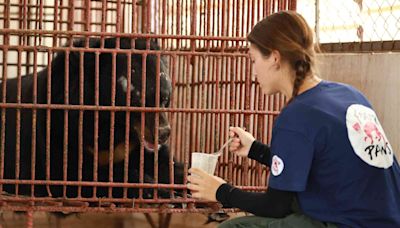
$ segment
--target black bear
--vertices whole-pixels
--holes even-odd
[[[86,39],[75,40],[71,46],[76,49],[58,51],[48,66],[38,73],[36,82],[32,74],[21,77],[21,90],[18,90],[18,79],[8,79],[1,84],[6,83],[6,103],[48,104],[39,108],[5,108],[5,135],[4,160],[4,179],[32,180],[33,175],[35,180],[99,182],[111,182],[109,169],[111,160],[113,171],[111,176],[114,182],[138,183],[140,179],[140,147],[142,142],[144,148],[143,159],[144,167],[142,181],[152,183],[154,179],[154,149],[158,150],[158,183],[170,183],[169,161],[170,153],[166,143],[170,135],[170,127],[166,113],[145,112],[143,121],[141,112],[124,110],[119,108],[129,106],[142,107],[156,107],[157,98],[160,107],[168,107],[172,89],[165,60],[152,53],[148,53],[144,60],[141,53],[132,52],[133,48],[137,50],[145,50],[147,45],[151,51],[160,49],[155,40],[120,38],[107,38],[103,40],[104,49],[100,50],[102,41],[98,38],[88,39],[90,49],[85,49]],[[33,194],[29,184],[3,184],[3,191],[13,194],[59,197],[109,197],[108,187],[94,187],[89,184],[80,188],[73,184],[66,186],[61,182],[49,185],[35,185]],[[183,164],[175,162],[173,167],[175,183],[183,183]],[[118,198],[123,197],[122,188],[113,188],[112,197]],[[127,189],[128,198],[137,198],[137,189]],[[160,197],[169,197],[169,191],[159,190]],[[141,124],[144,120],[144,134],[141,138]],[[152,197],[150,188],[143,197]],[[158,118],[158,135],[154,130]],[[113,160],[110,159],[110,150],[113,150]],[[130,158],[126,161],[126,147]],[[93,162],[96,154],[98,163]],[[36,169],[31,169],[33,161]],[[126,99],[129,93],[131,102]],[[121,51],[113,54],[114,49]],[[19,129],[17,126],[18,118],[20,122]],[[141,96],[144,89],[145,98]],[[158,142],[154,142],[157,134]],[[34,126],[33,118],[37,119]],[[127,162],[128,170],[124,169]],[[75,105],[84,105],[79,108]],[[160,145],[156,149],[155,144]],[[146,68],[142,69],[145,63]]]

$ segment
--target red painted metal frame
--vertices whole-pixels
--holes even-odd
[[[130,0],[99,1],[79,0],[57,1],[52,5],[44,5],[42,0],[22,0],[17,1],[6,0],[0,7],[4,9],[0,19],[3,23],[0,34],[4,38],[0,45],[3,93],[1,95],[0,192],[3,184],[30,185],[33,193],[34,185],[45,185],[50,193],[50,185],[61,185],[66,197],[66,186],[79,186],[77,198],[54,199],[50,197],[40,197],[1,194],[0,199],[0,209],[5,210],[25,211],[104,212],[146,212],[178,213],[185,212],[210,212],[220,209],[216,204],[190,198],[184,185],[174,184],[158,184],[158,150],[155,151],[154,170],[156,184],[144,183],[144,147],[140,146],[140,183],[128,183],[128,172],[129,140],[125,141],[124,183],[112,182],[114,147],[110,147],[110,182],[98,182],[98,141],[94,142],[94,182],[82,181],[83,137],[83,113],[88,110],[95,111],[94,136],[98,137],[99,111],[111,112],[110,145],[113,145],[115,117],[115,112],[122,111],[128,113],[135,111],[141,112],[141,134],[144,135],[146,112],[156,112],[155,125],[158,129],[159,112],[167,112],[172,128],[170,143],[171,153],[169,160],[170,182],[174,183],[173,156],[185,165],[185,181],[190,162],[190,153],[196,151],[210,153],[217,150],[228,137],[228,126],[242,126],[264,142],[270,142],[273,120],[285,103],[281,95],[265,97],[252,76],[252,69],[247,53],[246,35],[255,23],[267,15],[280,10],[296,8],[296,0],[180,0],[140,1]],[[84,105],[83,68],[79,72],[80,88],[79,105],[68,105],[69,87],[69,76],[65,77],[65,104],[51,104],[51,93],[47,93],[47,104],[37,104],[36,98],[32,103],[21,103],[21,75],[25,72],[33,72],[33,77],[37,80],[37,72],[49,65],[47,90],[51,91],[51,61],[56,51],[72,52],[77,50],[80,54],[80,64],[83,65],[83,53],[92,52],[96,55],[95,105]],[[142,107],[115,107],[116,85],[116,57],[118,53],[127,54],[129,70],[131,64],[130,53],[137,53],[143,56],[143,70],[142,79],[145,83],[146,56],[152,54],[157,56],[157,73],[160,73],[160,57],[167,58],[172,86],[171,108],[159,108],[160,100],[156,98],[156,107],[145,107],[145,85],[142,89]],[[32,139],[37,138],[36,119],[38,109],[46,110],[46,180],[35,180],[35,139],[32,143],[32,180],[19,180],[20,163],[16,163],[16,180],[4,179],[5,114],[5,109],[17,109],[16,157],[18,162],[20,155],[20,137],[21,109],[33,109]],[[50,129],[51,121],[49,112],[54,109],[64,110],[64,127],[68,132],[68,113],[73,110],[79,110],[79,136],[78,181],[67,181],[68,135],[64,133],[63,170],[64,176],[62,181],[50,181]],[[229,182],[251,191],[262,191],[266,189],[268,170],[260,164],[225,153],[220,159],[216,174],[224,178]],[[80,37],[104,37],[157,38],[162,46],[162,51],[143,50],[104,49],[104,39],[99,49],[88,48],[88,41],[84,48],[61,47],[64,41]],[[112,53],[112,96],[111,106],[99,106],[99,53]],[[113,199],[111,193],[105,198],[82,198],[81,191],[82,186],[93,186],[96,195],[96,187],[124,187],[124,198]],[[159,188],[184,190],[183,198],[160,199],[156,190],[153,199],[143,199],[143,188]],[[16,103],[6,103],[6,89],[9,69],[17,69],[18,87]],[[140,188],[139,199],[127,199],[127,188]],[[17,53],[17,63],[11,61],[9,53]],[[152,15],[153,4],[158,4],[159,11]],[[169,208],[169,204],[181,204],[183,208]],[[156,92],[160,92],[160,79],[156,80]],[[98,202],[99,207],[89,207],[88,202]],[[155,34],[149,33],[154,26],[161,32]],[[37,97],[37,84],[35,84],[33,97]],[[151,23],[156,16],[161,24]],[[126,115],[126,126],[130,124],[129,115]],[[131,81],[131,75],[128,69],[127,81]],[[66,54],[65,65],[70,60]],[[127,104],[131,99],[130,94],[126,99]],[[124,134],[129,136],[129,126]],[[54,15],[48,15],[49,8]],[[156,132],[155,143],[159,139]],[[69,74],[67,66],[65,75]],[[230,212],[234,209],[223,209]]]

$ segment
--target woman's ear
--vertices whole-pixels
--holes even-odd
[[[281,61],[281,56],[279,51],[275,50],[274,49],[271,53],[272,60],[274,65],[275,65],[276,69],[280,69]]]
[[[279,52],[280,51],[275,50],[271,51],[271,53],[270,58],[275,69],[279,70],[280,69],[281,61],[281,56]]]

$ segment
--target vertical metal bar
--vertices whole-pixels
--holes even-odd
[[[171,57],[172,61],[171,62],[171,66],[173,67],[170,67],[171,71],[171,77],[172,90],[171,94],[170,106],[171,108],[175,108],[175,95],[177,90],[176,89],[176,69],[175,71],[176,65],[176,56],[174,53]],[[174,183],[174,161],[173,156],[175,155],[176,156],[176,151],[177,151],[176,147],[177,143],[173,143],[173,145],[171,145],[171,151],[169,154],[169,165],[170,183]],[[176,123],[177,116],[176,112],[174,112],[170,115],[172,115],[171,120],[172,127],[171,131],[171,135],[170,137],[172,143],[172,139],[177,138],[176,135],[177,121]],[[173,190],[171,189],[170,195],[173,196]],[[174,151],[175,152],[173,155],[172,151]]]
[[[279,0],[273,0],[271,13],[277,12],[277,11],[279,8]]]
[[[208,77],[211,73],[210,63],[210,59],[211,57],[204,56],[204,66],[202,72],[201,79],[200,77],[201,83],[199,83],[199,92],[198,96],[199,102],[199,108],[205,109],[208,108],[206,104],[208,103],[207,100],[207,87],[206,82]],[[200,151],[206,151],[206,145],[207,125],[207,121],[200,121],[201,120],[206,120],[207,116],[207,114],[202,112],[203,113],[199,113],[200,124],[198,135],[200,141],[197,149]]]
[[[199,72],[200,66],[199,68],[200,62],[201,60],[196,57],[198,56],[193,56],[192,58],[193,68],[192,72],[193,74],[192,76],[193,80],[191,86],[191,107],[195,107],[199,97],[199,94],[195,92],[198,91],[198,87],[199,77]],[[192,152],[196,151],[196,147],[198,144],[198,140],[197,121],[199,114],[200,113],[192,113],[191,116],[192,120],[191,121],[191,126],[190,126],[192,130],[191,138],[190,151]]]
[[[224,110],[223,105],[224,81],[223,77],[224,65],[223,56],[220,56],[218,60],[218,74],[216,80],[216,105],[218,110]],[[228,130],[228,128],[223,120],[224,118],[224,114],[218,113],[217,116],[218,116],[217,121],[217,125],[219,125],[218,131],[219,139],[219,144],[218,148],[215,149],[219,150],[221,147],[222,143],[227,139],[226,134]],[[217,170],[217,175],[221,175],[219,174],[220,172],[221,162],[225,156],[225,154],[224,154],[220,157],[219,162],[220,160],[219,166]]]
[[[64,123],[63,144],[63,181],[67,181],[68,160],[68,134],[69,128],[68,123],[69,125],[68,118],[68,110],[64,110]],[[64,104],[68,105],[69,103],[69,57],[70,51],[68,48],[65,52],[65,60],[64,64],[65,68],[65,71],[64,76],[65,74],[64,83]],[[66,197],[66,185],[63,185],[63,196]]]
[[[165,15],[166,13],[165,20],[162,21],[167,25],[166,28],[166,34],[171,34],[173,35],[175,30],[174,29],[173,27],[174,23],[173,5],[172,3],[171,5],[169,0],[164,0],[166,5],[166,11],[164,11]],[[172,49],[175,39],[168,39],[166,43],[167,46],[163,48],[167,48],[167,47]]]
[[[24,23],[23,14],[23,3],[22,1],[24,0],[19,0],[19,4],[18,15],[19,18],[18,23],[18,28],[21,29],[23,28],[23,21]],[[21,45],[22,45],[23,39],[22,40],[22,35],[18,37],[18,44]],[[4,6],[5,9],[4,10],[6,14],[6,3]],[[6,19],[6,15],[4,14],[5,18],[4,17],[4,22]]]
[[[179,87],[178,86],[177,98],[178,96],[179,100],[177,103],[178,107],[182,107],[186,108],[184,101],[185,97],[185,89],[184,91],[185,82],[183,78],[185,63],[184,64],[185,59],[184,56],[178,56],[178,81]],[[183,113],[178,113],[178,121],[177,121],[179,125],[177,137],[176,141],[177,147],[177,151],[179,151],[179,156],[181,161],[184,160],[183,155],[184,152],[182,148],[183,148],[183,144],[184,140],[182,140],[184,136],[183,137],[184,122]]]
[[[129,166],[129,162],[130,142],[130,112],[126,110],[125,119],[125,144],[124,165],[124,183],[127,183],[128,181],[129,169],[128,171]],[[127,54],[127,84],[127,91],[130,91],[131,91],[132,76],[131,71],[132,73],[131,66],[131,54]],[[126,106],[131,106],[131,94],[132,93],[128,92],[126,94]],[[127,198],[127,189],[128,188],[124,187],[123,192],[123,198]]]
[[[191,98],[190,101],[190,106],[188,107],[193,107],[193,105],[195,101],[193,96],[195,91],[194,92],[195,86],[194,86],[196,71],[196,57],[192,55],[191,54],[187,67],[190,68],[190,64],[192,64],[191,81],[190,89],[190,93],[189,97]],[[191,8],[190,17],[190,23],[191,21],[190,30],[190,35],[195,36],[197,33],[197,4],[196,0],[192,0],[190,3]],[[190,129],[194,129],[195,121],[195,113],[191,113],[190,115],[189,122]],[[189,151],[193,151],[193,143],[191,143],[195,141],[193,131],[190,131],[190,138],[189,138],[191,146],[188,147]],[[194,39],[190,40],[190,49],[191,53],[195,52],[196,46],[196,41],[197,40]]]
[[[34,107],[32,110],[32,129],[31,150],[31,180],[35,180],[35,175],[36,155],[36,136],[37,116],[37,111]],[[37,104],[37,98],[38,88],[37,81],[38,77],[37,72],[37,50],[35,47],[34,52],[34,61],[33,82],[33,89],[32,100],[32,104]],[[31,196],[34,196],[34,184],[32,184],[31,187]]]
[[[145,125],[145,112],[141,112],[141,125],[140,140],[141,144],[140,149],[140,160],[139,179],[139,183],[143,183],[144,181],[144,155]],[[142,82],[141,99],[141,103],[142,107],[145,107],[146,101],[146,67],[147,53],[143,53],[142,56]],[[143,199],[143,190],[141,187],[139,190],[139,199]]]
[[[229,89],[228,85],[229,86],[228,82],[229,82],[228,78],[229,72],[229,62],[227,57],[223,57],[222,66],[224,66],[225,74],[224,73],[222,77],[223,83],[223,87],[221,99],[221,104],[223,104],[222,108],[225,110],[229,110],[229,94],[228,96]],[[222,175],[225,179],[228,175],[228,163],[229,155],[224,155],[223,160],[222,166],[219,168],[222,173],[218,173],[220,177]],[[223,114],[223,116],[222,121],[224,125],[227,124],[225,128],[226,131],[230,126],[234,126],[234,124],[229,122],[229,114]]]
[[[197,62],[195,58],[194,65],[196,70],[195,75],[193,75],[194,80],[191,87],[192,87],[192,103],[193,107],[197,107],[202,108],[200,105],[201,99],[200,83],[202,75],[201,72],[201,68],[200,66],[202,62],[204,65],[204,58],[199,57]],[[199,140],[201,136],[199,135],[199,131],[198,129],[200,125],[200,120],[199,116],[202,114],[198,113],[192,113],[193,118],[192,125],[192,130],[193,132],[192,137],[193,137],[190,150],[191,152],[198,151],[197,148],[199,144]]]
[[[68,18],[68,31],[72,31],[74,30],[74,26],[75,20],[74,21],[75,15],[75,1],[73,0],[69,0],[69,1],[68,5],[69,3]],[[70,38],[70,42],[71,42],[72,36],[68,37]]]
[[[43,0],[40,0],[39,3],[39,30],[42,30],[43,28],[43,7],[44,3]],[[39,43],[41,46],[42,42],[42,34],[39,34]]]
[[[116,33],[120,33],[122,29],[121,28],[121,0],[117,0],[116,17]],[[117,37],[117,41],[119,45],[119,38],[119,37]],[[118,48],[120,46],[118,45],[117,45]]]
[[[153,1],[149,0],[145,0],[143,1],[147,1],[145,12],[146,12],[146,21],[145,19],[146,27],[146,33],[150,33],[151,31],[151,11],[152,7],[151,2]]]
[[[29,228],[33,228],[33,212],[32,210],[28,210],[26,216],[27,216],[26,223],[26,227]]]
[[[226,35],[227,37],[227,32],[228,28],[226,24],[227,20],[226,9],[226,1],[224,0],[222,0],[222,5],[221,9],[222,13],[221,24],[221,28],[223,28],[221,35],[225,37]],[[217,81],[215,85],[216,87],[216,93],[217,97],[216,101],[218,101],[219,88],[218,79],[218,74],[216,75]],[[222,58],[218,56],[217,59],[217,72],[221,71],[219,63],[220,63],[221,59]],[[222,43],[221,52],[224,53],[226,46],[226,42],[228,41],[221,41]],[[218,116],[220,116],[219,114]],[[221,132],[220,130],[219,132]]]
[[[136,33],[137,31],[137,16],[138,14],[136,4],[136,0],[132,0],[132,33]]]
[[[50,163],[51,165],[50,158],[51,160],[50,154],[51,146],[50,148],[51,136],[51,109],[49,108],[47,109],[46,110],[46,164],[46,180],[49,181],[50,179]],[[51,104],[51,93],[52,73],[52,60],[53,54],[52,50],[49,50],[48,55],[48,61],[47,82],[47,105]],[[46,189],[50,198],[52,195],[50,189],[50,185],[46,183]]]
[[[235,95],[236,93],[235,80],[237,80],[234,69],[234,57],[231,57],[230,60],[230,70],[229,68],[230,76],[230,83],[229,87],[230,97],[230,101],[229,108],[232,109],[236,109],[236,104],[235,106],[236,100],[236,96]],[[234,177],[233,174],[233,161],[234,157],[233,157],[232,153],[229,153],[228,158],[228,176],[227,181],[231,183]],[[237,115],[229,115],[230,119],[229,123],[230,122],[233,125],[235,122],[235,116]]]
[[[206,35],[209,36],[210,36],[210,31],[211,27],[210,22],[211,24],[211,0],[207,0],[207,10],[206,15],[207,20],[205,21],[207,21],[206,28]],[[210,41],[209,39],[206,43],[206,47],[208,51],[210,48],[211,39]]]
[[[82,176],[83,156],[83,114],[84,114],[82,110],[79,110],[78,129],[78,178],[78,182],[82,182]],[[84,82],[85,84],[84,77],[84,52],[80,51],[79,54],[80,59],[79,60],[79,105],[84,105]],[[78,196],[80,199],[81,195],[81,185],[79,185],[78,188]]]
[[[220,36],[221,34],[221,29],[219,29],[221,25],[220,22],[221,17],[220,16],[220,11],[221,7],[220,4],[220,0],[216,0],[217,2],[216,14],[217,14],[216,18],[217,22],[216,25],[218,29],[217,30],[217,34],[215,35]],[[218,41],[216,42],[218,47],[220,46],[221,41]]]
[[[183,35],[181,31],[181,12],[182,14],[181,9],[181,0],[178,0],[177,3],[176,20],[176,35]],[[177,50],[180,50],[181,40],[179,39],[177,39]]]
[[[109,182],[113,183],[113,173],[114,153],[114,144],[115,124],[115,111],[113,110],[111,111],[110,112],[110,128],[109,153]],[[111,89],[111,105],[114,109],[115,106],[116,88],[116,58],[117,54],[113,50],[112,55],[112,68]],[[112,198],[112,188],[110,185],[108,193],[109,194],[109,198]]]
[[[222,73],[221,66],[221,56],[218,56],[216,60],[215,87],[215,109],[219,110],[221,109],[220,96],[220,78]],[[219,127],[214,129],[218,129],[216,133],[217,138],[217,142],[218,148],[215,148],[212,152],[219,150],[219,149],[226,139],[226,137],[224,137],[224,133],[225,133],[227,129],[222,128],[224,127],[221,122],[221,115],[222,114],[218,113],[215,118],[215,122],[213,122],[220,126]],[[223,27],[225,24],[225,4],[223,4]],[[222,35],[226,37],[226,30],[224,30]],[[225,42],[222,43],[225,44]],[[224,51],[223,49],[222,52]]]
[[[148,6],[147,2],[151,0],[142,0],[141,3],[142,14],[141,15],[141,29],[142,27],[141,32],[143,33],[147,33],[148,30],[147,25],[147,18],[148,20],[147,14]]]
[[[158,184],[158,155],[159,157],[158,149],[159,129],[159,112],[155,112],[154,133],[154,143],[155,147],[154,154],[155,152],[154,159],[154,182]],[[156,78],[155,103],[155,107],[159,108],[160,106],[160,63],[161,65],[160,59],[161,57],[159,53],[157,53],[156,58]],[[154,198],[157,199],[158,197],[158,192],[156,187],[154,190]]]
[[[249,17],[250,21],[249,25],[247,29],[247,32],[250,32],[251,28],[255,25],[255,21],[259,21],[260,20],[259,15],[259,11],[256,4],[255,0],[252,0],[252,10],[249,12],[252,12],[251,16]]]
[[[241,6],[240,8],[242,2],[241,0],[237,0],[236,3],[236,26],[235,24],[236,32],[236,37],[239,37],[240,35],[240,21],[239,23],[241,16],[240,18],[240,14]],[[239,47],[239,41],[236,41],[236,48],[238,51]]]
[[[7,94],[6,90],[7,86],[8,68],[8,52],[9,44],[10,40],[9,33],[5,33],[4,36],[4,45],[2,59],[3,66],[2,79],[2,103],[6,103],[6,98]],[[5,108],[1,108],[1,138],[0,157],[1,161],[0,162],[0,179],[4,179],[4,164],[5,142],[5,128],[6,114],[6,110]],[[6,29],[10,27],[10,0],[6,0],[5,2],[4,9],[4,28],[7,28]],[[3,189],[3,185],[1,183],[0,187],[0,191],[1,193]]]
[[[60,18],[58,22],[59,22],[59,28],[60,30],[64,30],[65,29],[63,25],[64,24],[67,17],[66,18],[64,13],[65,11],[63,7],[65,7],[65,4],[64,4],[66,0],[64,1],[65,0],[60,0]],[[67,3],[66,3],[67,5],[69,4]]]
[[[127,7],[128,3],[125,1],[124,0],[122,7],[121,12],[122,10],[122,17],[121,15],[122,19],[122,28],[121,32],[124,33],[129,33],[129,31],[127,31],[127,17],[126,12],[128,5]]]
[[[296,11],[297,9],[297,0],[290,0],[291,4],[290,5],[290,10],[292,10]]]
[[[217,72],[218,68],[217,67],[217,60],[218,56],[213,59],[213,71],[211,75],[210,73],[210,78],[208,81],[209,89],[210,87],[208,94],[209,92],[210,100],[209,98],[211,109],[215,109],[216,105],[215,96],[215,86],[214,88],[215,79]],[[211,113],[209,114],[210,120],[210,131],[208,135],[209,139],[210,150],[208,151],[211,153],[215,151],[215,144],[218,143],[218,139],[215,138],[215,130],[216,132],[215,125],[215,114]]]
[[[24,17],[25,19],[23,25],[24,25],[24,29],[31,29],[31,23],[29,23],[30,20],[28,19],[32,18],[31,10],[31,6],[29,5],[33,5],[31,1],[31,0],[28,2],[25,0],[24,3]],[[26,51],[26,57],[25,62],[27,63],[25,66],[25,71],[26,73],[30,72],[31,63],[30,52],[31,51]],[[25,45],[30,46],[31,44],[31,40],[29,35],[24,34],[24,43]]]
[[[190,160],[188,155],[190,154],[185,151],[189,151],[190,147],[189,148],[190,143],[191,135],[189,126],[191,118],[191,114],[189,113],[185,113],[184,124],[183,123],[184,129],[182,132],[186,132],[184,134],[187,136],[189,136],[189,140],[186,140],[183,145],[184,157],[184,184],[188,183],[187,182],[187,170],[189,165],[188,161]],[[186,63],[186,69],[185,75],[190,75],[190,61],[192,56],[190,54],[185,56]],[[185,107],[190,107],[190,96],[188,91],[190,90],[186,89],[186,95],[184,99],[185,105]],[[189,79],[186,83],[190,85],[191,81],[191,77],[185,77]],[[184,197],[187,197],[187,191],[185,188],[184,193],[183,192]]]
[[[101,32],[106,32],[106,28],[107,14],[107,0],[102,0],[101,18]],[[104,37],[102,34],[100,44],[100,48],[104,48]]]
[[[208,109],[213,107],[212,106],[210,101],[211,93],[211,87],[210,83],[211,79],[210,78],[213,73],[214,63],[214,57],[209,58],[209,66],[208,64],[209,70],[209,74],[206,75],[205,80],[205,88],[204,99],[205,103],[204,108]],[[210,148],[212,143],[210,140],[210,132],[212,128],[211,123],[211,114],[206,112],[205,117],[205,130],[204,135],[205,147],[204,152],[211,152],[211,148]]]
[[[87,31],[91,31],[91,1],[89,0],[85,0],[85,30]]]
[[[53,26],[53,30],[56,31],[59,29],[58,24],[58,14],[59,16],[58,7],[58,1],[55,1],[54,4],[54,17]],[[57,34],[54,34],[53,37],[53,41],[52,45],[53,47],[57,46],[57,36],[58,38]]]
[[[240,59],[236,58],[235,59],[235,75],[237,75],[238,81],[238,91],[239,109],[246,109],[246,105],[245,100],[246,102],[245,93],[245,79],[243,74],[240,70],[239,67],[241,67],[241,63]],[[247,159],[241,158],[240,160],[239,158],[240,170],[238,167],[237,172],[237,180],[240,185],[243,185],[242,179],[242,175],[244,168],[243,163],[248,160]],[[246,115],[239,115],[239,123],[240,125],[245,127],[249,132],[251,130],[250,129],[248,125],[246,125],[245,120]],[[240,28],[243,28],[244,23],[243,22]],[[241,11],[242,16],[243,15],[243,11]],[[244,6],[242,9],[243,10]],[[242,33],[242,29],[241,30]]]
[[[269,7],[268,1],[270,0],[261,0],[261,1],[263,5],[263,18],[265,18],[268,14],[268,5]]]
[[[21,138],[20,140],[21,126],[21,109],[17,107],[16,114],[16,143],[15,147],[16,151],[16,156],[15,160],[16,164],[15,177],[16,181],[20,176],[20,146]],[[18,57],[17,78],[17,103],[21,105],[22,80],[21,71],[22,65],[21,61],[22,62],[21,58],[22,58],[21,48],[19,48],[18,51]],[[16,193],[18,196],[18,192],[19,186],[20,185],[16,184]]]
[[[98,181],[98,149],[99,129],[99,111],[95,110],[97,111],[94,111],[94,143],[93,148],[94,146],[93,172],[93,181],[96,182]],[[95,53],[95,89],[95,105],[98,106],[100,105],[99,98],[99,67],[100,69],[99,56],[100,54],[97,50]],[[93,192],[93,197],[95,197],[97,193],[97,187],[94,187]]]
[[[215,27],[216,27],[215,23],[216,17],[215,8],[216,10],[215,1],[217,0],[213,0],[212,5],[213,7],[211,11],[212,18],[211,20],[211,24],[210,29],[211,27],[211,34],[209,35],[213,36],[216,36],[215,31]],[[213,48],[215,46],[215,42],[214,40],[210,43],[212,44],[211,47]]]
[[[167,21],[166,17],[167,11],[167,6],[166,4],[167,0],[163,0],[162,3],[162,11],[159,13],[162,15],[161,24],[161,34],[167,34],[166,30],[167,26],[166,27]],[[166,49],[166,41],[164,38],[161,43],[161,48],[162,50]]]

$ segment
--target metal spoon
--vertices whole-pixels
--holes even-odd
[[[229,143],[235,138],[231,138],[225,142],[219,150],[220,151],[218,151],[214,153],[213,154],[213,155],[220,156],[222,153],[224,148],[229,145]]]

